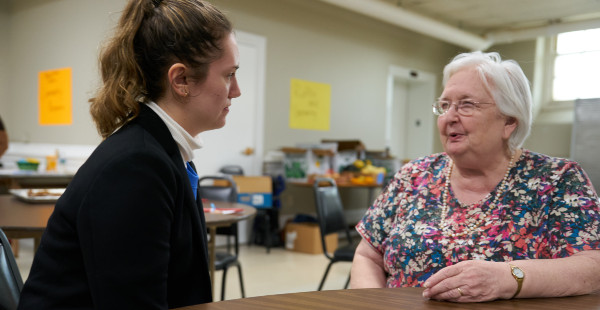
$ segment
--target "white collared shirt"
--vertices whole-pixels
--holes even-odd
[[[163,120],[177,144],[182,156],[185,163],[193,160],[194,155],[192,151],[202,148],[203,142],[199,134],[194,137],[192,136],[172,118],[159,106],[154,102],[150,101],[145,104],[149,107]]]

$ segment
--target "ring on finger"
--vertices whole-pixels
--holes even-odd
[[[464,296],[464,294],[460,287],[457,287],[457,291],[459,292],[460,296]]]

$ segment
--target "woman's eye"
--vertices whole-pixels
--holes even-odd
[[[462,107],[460,108],[465,108],[470,109],[468,108],[473,108],[475,107],[475,103],[470,101],[462,101],[460,105]]]

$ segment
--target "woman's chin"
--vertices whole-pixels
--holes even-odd
[[[464,152],[464,148],[460,147],[456,145],[448,145],[444,147],[444,151],[450,156],[456,156]]]

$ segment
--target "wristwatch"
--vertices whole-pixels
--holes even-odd
[[[516,293],[511,297],[514,298],[520,293],[525,275],[523,271],[519,267],[509,264],[509,265],[511,269],[511,273],[514,278],[517,282],[518,286]]]

